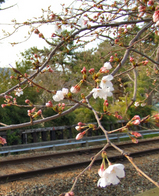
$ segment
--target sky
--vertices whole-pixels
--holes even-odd
[[[8,9],[2,10],[0,10],[0,67],[9,67],[10,63],[14,68],[15,64],[15,60],[16,62],[20,57],[20,52],[23,52],[31,47],[36,46],[41,50],[44,46],[48,46],[43,39],[39,39],[38,35],[34,34],[31,37],[28,41],[13,46],[9,43],[14,42],[20,42],[26,39],[23,38],[27,35],[28,30],[31,30],[27,27],[23,27],[21,28],[15,33],[11,36],[5,39],[2,39],[3,35],[3,29],[7,32],[13,32],[13,27],[9,24],[14,24],[10,21],[16,19],[17,22],[23,22],[34,17],[41,16],[42,14],[41,8],[42,10],[42,8],[47,10],[48,6],[52,5],[51,6],[51,10],[52,10],[56,13],[60,12],[61,10],[61,4],[65,3],[65,5],[70,5],[72,1],[73,0],[46,0],[42,1],[38,0],[5,0],[5,3],[4,3],[0,5],[1,9],[14,5],[13,7]],[[51,35],[54,31],[53,27],[54,26],[50,25],[46,27],[48,28],[41,28],[40,30],[44,33],[45,37],[51,37]]]

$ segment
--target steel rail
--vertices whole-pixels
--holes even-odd
[[[1,148],[0,149],[0,154],[8,154],[18,152],[24,152],[34,150],[43,149],[47,149],[52,148],[55,150],[56,147],[68,146],[73,145],[85,144],[88,148],[89,144],[89,143],[106,141],[106,140],[105,136],[95,136],[97,137],[91,136],[93,137],[86,137],[81,140],[78,141],[74,139],[58,140],[45,142],[26,144],[22,145],[10,146],[4,146]],[[120,133],[116,133],[118,134],[112,134],[109,139],[112,140],[116,140],[120,141],[121,138],[126,138],[130,137],[126,134]],[[142,136],[146,135],[159,134],[159,130],[157,129],[153,130],[145,130],[137,131],[142,134]]]
[[[49,154],[32,156],[20,158],[7,160],[0,161],[0,165],[2,166],[3,165],[10,164],[14,164],[22,162],[33,161],[39,159],[39,160],[52,158],[56,158],[64,156],[75,155],[80,155],[86,153],[94,153],[100,151],[102,147],[102,145],[100,145],[100,146],[88,148],[79,149],[63,151],[64,152],[58,152]],[[150,139],[142,140],[137,144],[140,145],[145,143],[147,145],[148,143],[155,142],[159,142],[159,139],[157,138],[153,139]],[[126,142],[128,143],[119,143],[117,146],[121,148],[126,147],[134,147],[135,144],[131,142]],[[109,146],[107,149],[107,150],[114,149],[112,146]]]
[[[36,177],[45,174],[49,174],[61,171],[71,170],[77,168],[88,165],[90,162],[90,160],[86,160],[88,161],[80,161],[82,162],[68,164],[41,169],[37,169],[35,170],[11,174],[0,176],[0,184],[2,184],[15,181]],[[144,155],[148,155],[148,153],[154,153],[159,152],[159,148],[155,148],[153,149],[142,150],[135,152],[129,153],[129,156],[134,157],[142,156]],[[72,152],[66,152],[54,154],[52,155],[55,156],[65,155],[69,155],[72,153],[81,153],[88,152],[91,150],[97,150],[100,148],[98,147],[97,147],[93,149],[85,149],[79,150]],[[22,161],[22,160],[25,161],[36,159],[37,161],[37,156],[35,157],[28,157],[26,160],[25,158],[21,159],[1,161],[0,164],[14,163]],[[113,161],[121,159],[122,161],[126,159],[123,155],[111,155],[110,157],[109,155],[109,160],[113,162]],[[147,144],[151,142],[158,142],[159,140],[159,139],[153,139],[149,140],[142,141],[138,144]],[[127,143],[125,144],[120,144],[117,146],[124,147],[129,147],[133,146],[132,143]],[[101,158],[97,158],[99,159],[96,159],[95,164],[99,162],[101,162]],[[39,156],[39,158],[45,158],[48,156],[46,155],[42,156]]]

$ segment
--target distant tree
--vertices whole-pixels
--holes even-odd
[[[6,1],[4,0],[0,0],[0,4],[4,3]]]

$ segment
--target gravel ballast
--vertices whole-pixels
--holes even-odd
[[[74,190],[75,195],[78,196],[82,195],[89,196],[101,196],[105,195],[116,196],[133,196],[155,187],[153,184],[139,174],[137,172],[134,168],[130,163],[124,163],[126,176],[125,178],[121,179],[121,182],[117,185],[111,185],[105,188],[101,188],[97,187],[97,182],[99,178],[97,171],[100,167],[95,165],[91,170],[84,173],[79,179]],[[3,196],[57,196],[62,193],[69,191],[73,183],[73,179],[78,175],[81,169],[77,169],[76,171],[72,171],[62,172],[42,176],[15,182],[12,182],[0,185],[0,195]],[[134,158],[134,161],[139,167],[141,169],[154,180],[159,183],[159,154],[153,154],[155,155],[150,155],[139,158]]]

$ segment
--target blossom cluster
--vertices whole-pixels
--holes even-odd
[[[136,107],[140,106],[140,103],[139,102],[135,102],[134,105]],[[146,104],[147,103],[141,103],[141,105],[143,108]]]
[[[100,170],[99,168],[98,173],[101,178],[98,180],[97,185],[97,186],[101,187],[105,187],[112,184],[115,185],[119,183],[120,182],[119,178],[124,178],[125,176],[124,165],[122,164],[118,164],[108,165],[110,166],[106,169],[105,170],[103,165],[102,163]]]
[[[100,83],[98,87],[92,89],[91,93],[93,93],[94,100],[95,99],[98,97],[102,99],[102,97],[105,101],[107,98],[108,97],[112,96],[112,91],[114,90],[113,85],[111,81],[112,79],[113,81],[113,77],[110,73],[109,75],[103,76],[103,78],[102,78]],[[100,69],[101,71],[101,73],[103,73],[112,68],[111,64],[109,63],[111,62],[106,62],[102,68]]]
[[[62,88],[62,90],[58,90],[54,96],[53,97],[54,101],[58,102],[59,101],[63,100],[65,96],[66,95],[67,95],[69,91],[68,90],[67,88]]]
[[[19,97],[22,95],[23,95],[23,91],[20,87],[15,90],[15,95]]]

